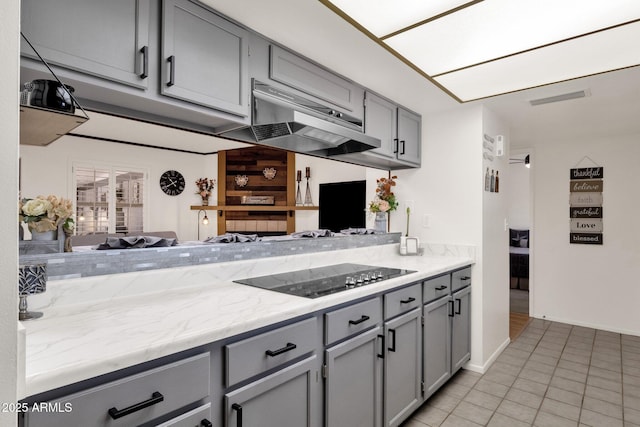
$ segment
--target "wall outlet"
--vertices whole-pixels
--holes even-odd
[[[429,214],[424,214],[422,220],[423,229],[424,228],[430,228],[431,219],[431,215]]]

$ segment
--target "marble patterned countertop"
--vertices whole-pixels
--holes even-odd
[[[26,339],[23,350],[25,376],[22,398],[216,341],[390,289],[403,284],[472,264],[475,256],[473,247],[452,247],[441,245],[426,248],[423,256],[401,256],[397,254],[398,244],[269,258],[89,277],[50,282],[46,293],[29,297],[29,309],[43,311],[44,318],[22,323]],[[236,279],[336,264],[350,262],[415,270],[415,273],[315,299],[292,296],[231,282]]]

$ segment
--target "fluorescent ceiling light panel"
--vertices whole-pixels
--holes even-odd
[[[439,76],[433,79],[453,92],[462,100],[467,101],[515,91],[525,88],[534,87],[624,68],[640,64],[640,22],[614,29],[543,48],[508,57],[499,61],[494,61]]]
[[[636,30],[640,17],[640,0],[485,0],[475,3],[455,1],[430,9],[432,2],[411,0],[396,2],[377,0],[319,0],[339,13],[347,16],[373,35],[374,40],[443,88],[460,101],[468,101],[628,67],[639,65],[640,39]],[[437,10],[456,11],[444,15]],[[428,20],[429,16],[438,18]]]
[[[470,0],[402,0],[398,1],[380,0],[333,0],[332,3],[374,35],[380,38],[414,24],[434,17],[470,2]]]
[[[640,0],[613,1],[555,0],[486,0],[473,6],[384,40],[386,44],[431,76],[502,57],[613,26],[630,21],[629,16],[640,18]]]

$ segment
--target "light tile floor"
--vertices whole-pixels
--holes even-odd
[[[462,370],[426,402],[401,427],[475,427],[479,426],[500,427],[536,426],[541,427],[640,427],[640,337],[534,319],[519,337],[508,346],[484,375]]]

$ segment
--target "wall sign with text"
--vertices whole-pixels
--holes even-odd
[[[570,219],[570,243],[575,244],[588,244],[603,245],[603,167],[588,167],[586,168],[574,168],[570,170],[570,207],[569,211]]]

